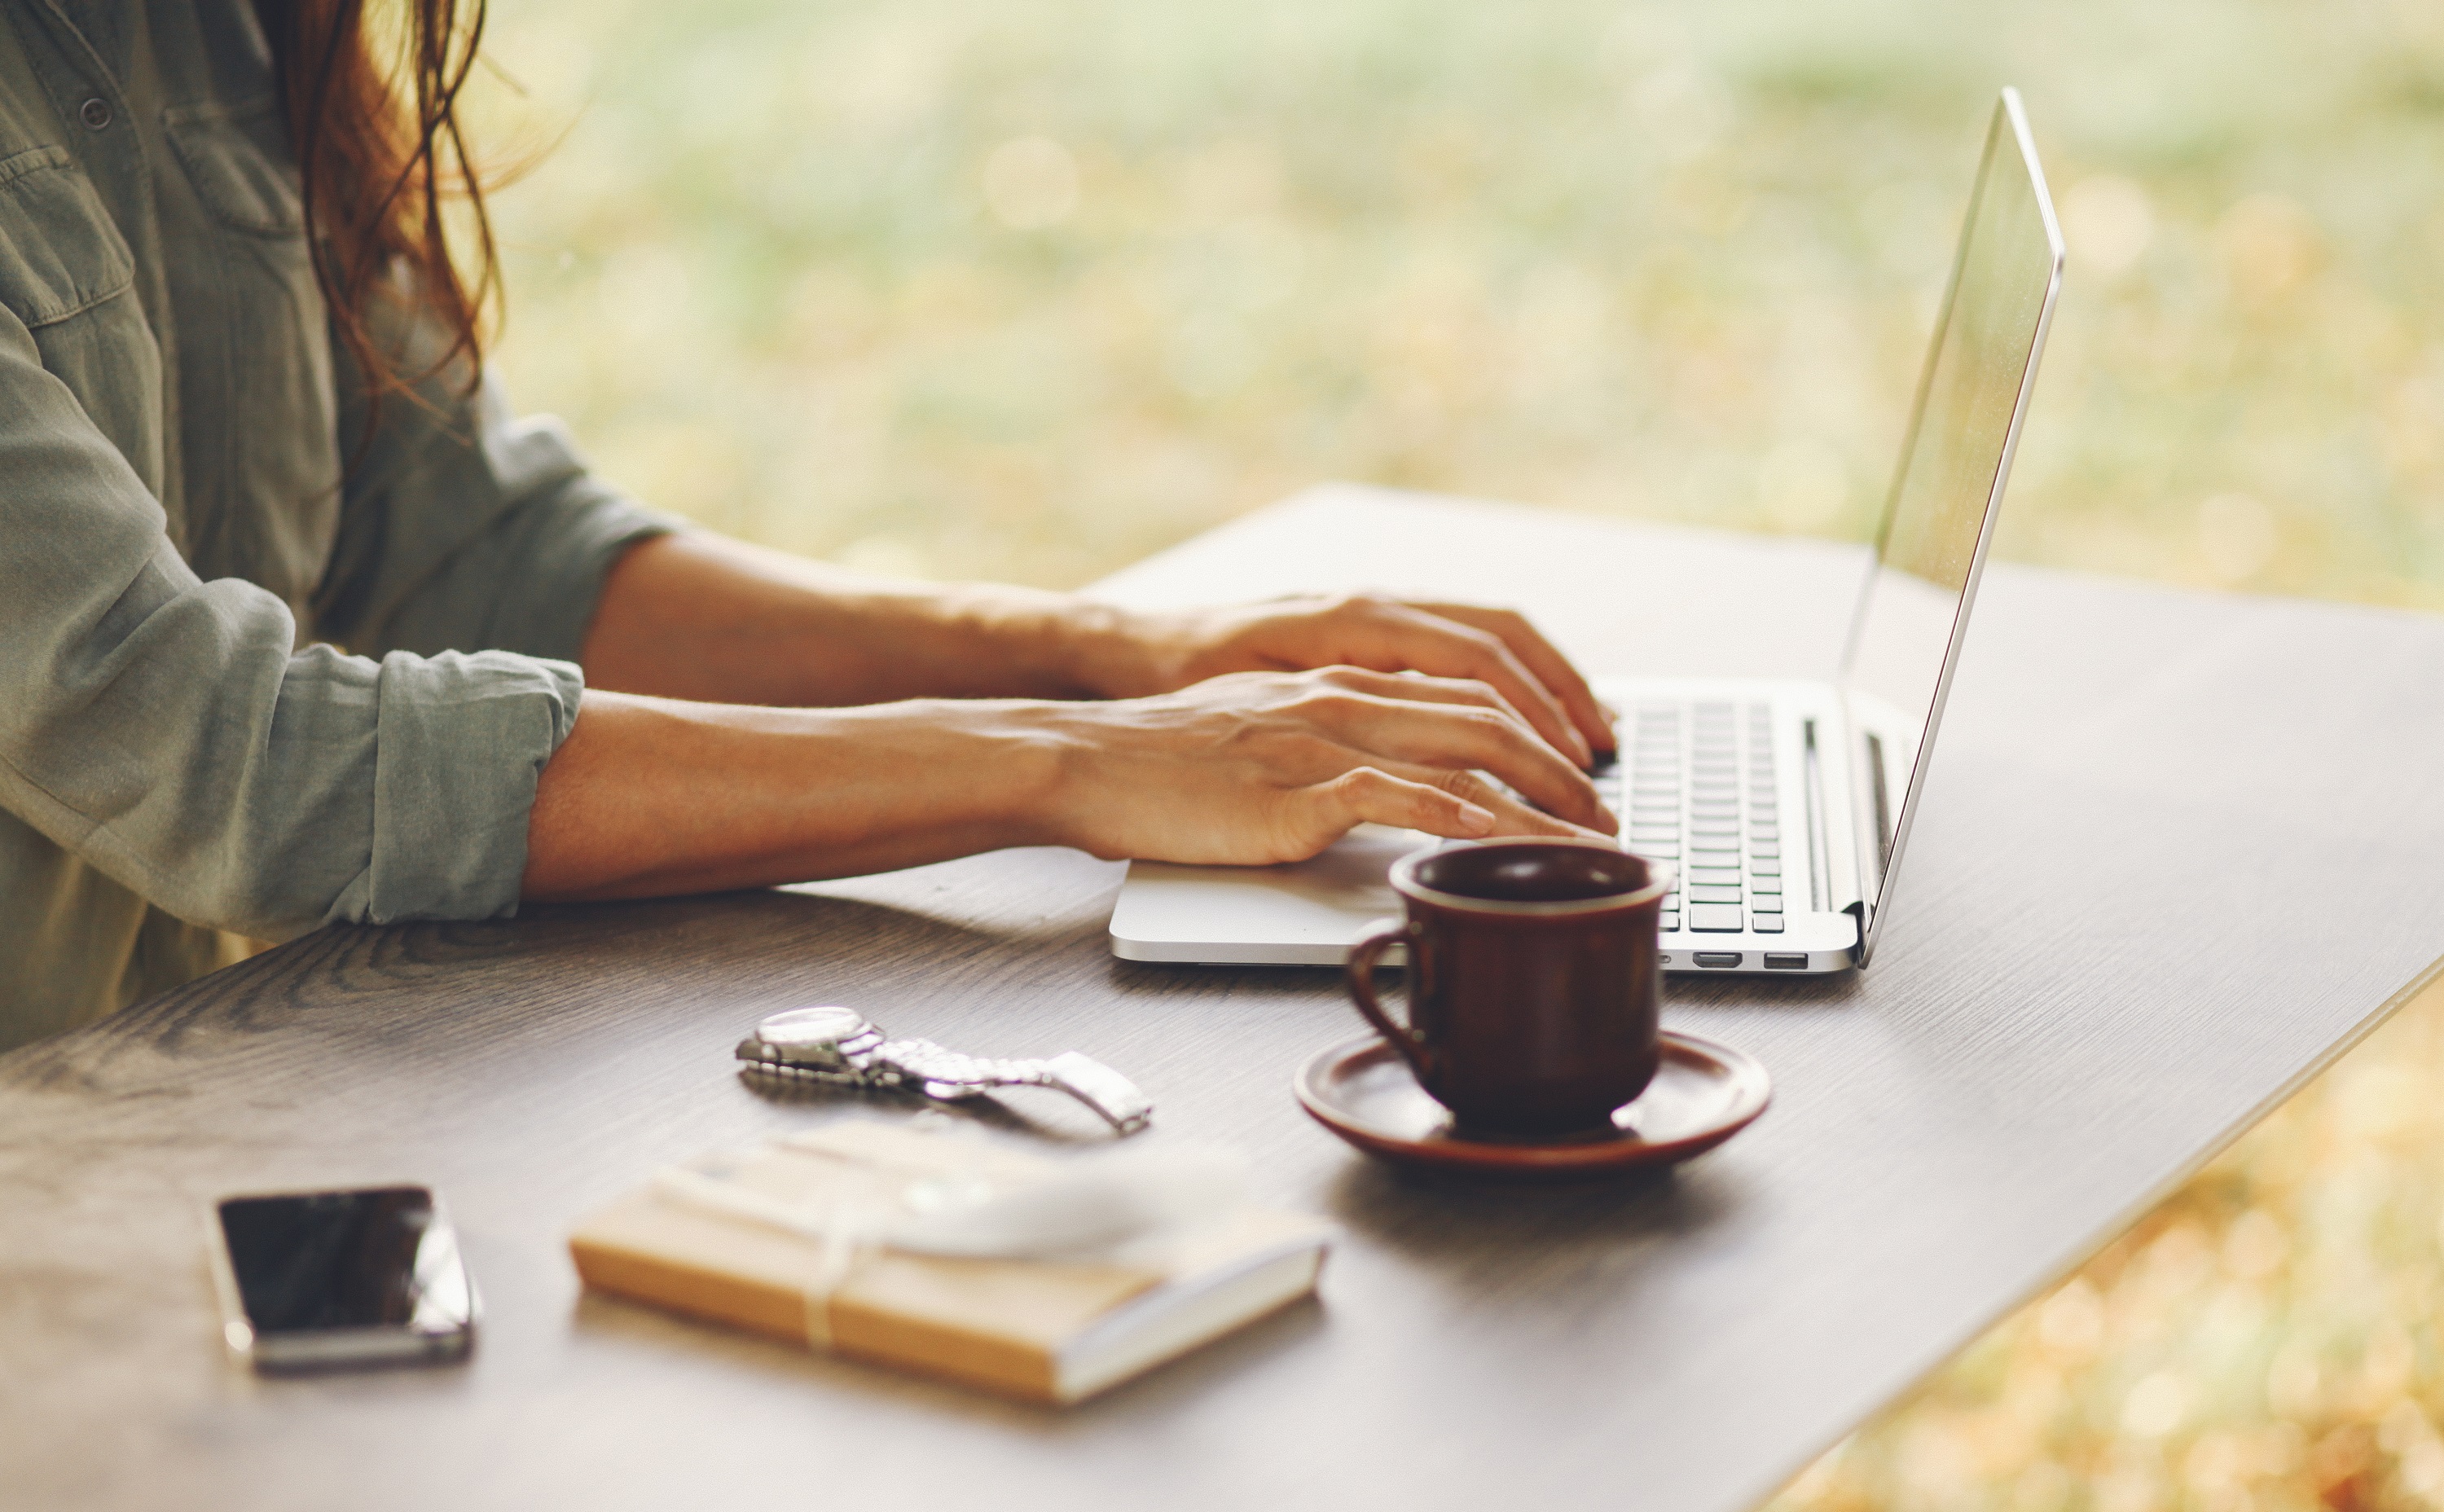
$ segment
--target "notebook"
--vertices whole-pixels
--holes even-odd
[[[983,1139],[851,1118],[776,1143],[676,1168],[583,1218],[570,1237],[571,1255],[586,1286],[700,1318],[1032,1402],[1064,1405],[1085,1399],[1311,1293],[1333,1230],[1318,1219],[1250,1206],[1222,1212],[1087,1254],[1026,1259],[950,1257],[794,1230],[788,1215],[865,1209],[922,1183],[951,1180],[1019,1186],[1055,1174],[1065,1162]]]

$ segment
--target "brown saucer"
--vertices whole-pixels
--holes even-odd
[[[1761,1064],[1744,1053],[1707,1039],[1664,1029],[1660,1068],[1645,1092],[1612,1116],[1617,1132],[1553,1140],[1507,1139],[1456,1133],[1450,1113],[1426,1094],[1390,1045],[1376,1036],[1349,1042],[1323,1052],[1305,1065],[1294,1079],[1295,1094],[1309,1116],[1361,1151],[1398,1163],[1517,1179],[1597,1174],[1676,1164],[1721,1144],[1763,1112],[1770,1097],[1770,1081]]]

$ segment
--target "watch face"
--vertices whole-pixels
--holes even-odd
[[[795,1008],[767,1017],[758,1026],[757,1037],[767,1044],[787,1051],[825,1051],[872,1029],[861,1013],[843,1006],[827,1005]]]

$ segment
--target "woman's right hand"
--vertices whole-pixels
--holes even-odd
[[[1485,683],[1336,667],[1294,673],[1250,673],[1216,677],[1173,693],[1114,702],[1002,706],[1030,730],[1055,739],[1061,755],[1039,818],[1049,839],[1104,857],[1194,863],[1270,864],[1311,857],[1361,822],[1376,822],[1455,839],[1509,835],[1609,836],[1619,829],[1584,774],[1551,746],[1495,691]],[[1491,773],[1530,802],[1513,797],[1480,773]]]

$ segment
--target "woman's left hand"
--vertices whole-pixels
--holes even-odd
[[[1455,603],[1406,600],[1364,593],[1299,596],[1245,605],[1130,617],[1129,638],[1142,657],[1137,687],[1111,689],[1120,696],[1172,691],[1221,674],[1244,672],[1291,672],[1341,666],[1480,682],[1494,692],[1547,742],[1584,769],[1597,752],[1615,749],[1611,718],[1577,670],[1521,615],[1508,610]]]

